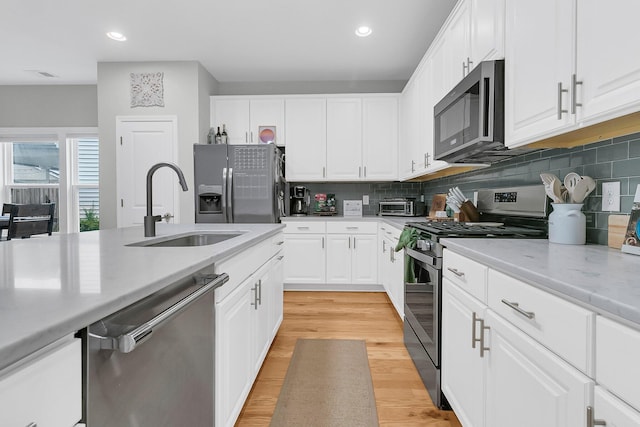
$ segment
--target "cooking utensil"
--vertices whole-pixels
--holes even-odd
[[[589,191],[588,189],[587,195],[594,191],[596,187],[596,183],[595,182],[591,177],[587,176],[583,176],[582,179],[586,181]]]
[[[546,173],[542,173],[540,176],[545,186],[545,191],[548,197],[555,203],[564,203],[560,187],[560,182],[558,178],[553,174]]]
[[[581,180],[582,177],[578,174],[574,172],[570,172],[565,176],[564,181],[564,185],[568,191],[569,195],[569,200],[571,200],[573,192],[577,183]]]
[[[467,200],[459,207],[464,214],[467,220],[473,222],[478,222],[480,218],[479,213],[474,205],[471,201]]]
[[[575,187],[571,196],[572,203],[582,203],[588,194],[589,192],[589,186],[586,180],[582,179],[576,183]]]

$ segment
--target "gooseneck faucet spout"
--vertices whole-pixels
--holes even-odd
[[[146,215],[144,218],[144,233],[145,237],[151,237],[155,236],[155,223],[161,220],[161,215],[153,216],[152,211],[152,178],[155,171],[162,167],[168,167],[174,170],[178,176],[180,185],[184,191],[188,191],[188,189],[186,181],[182,171],[178,166],[172,163],[163,162],[153,165],[148,171],[146,179],[146,205],[147,203]]]

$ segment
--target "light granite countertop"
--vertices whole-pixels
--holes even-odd
[[[601,245],[566,245],[550,243],[545,239],[480,239],[448,238],[441,241],[448,249],[537,287],[568,299],[605,316],[618,320],[640,329],[640,256],[632,255]]]
[[[48,236],[35,236],[30,239],[0,242],[1,278],[0,289],[0,370],[41,348],[145,297],[177,280],[236,253],[279,232],[284,226],[280,224],[203,224],[181,225],[158,224],[156,237],[144,238],[142,226],[89,232]],[[195,230],[244,231],[242,235],[214,245],[195,247],[131,247],[126,244],[188,232]]]

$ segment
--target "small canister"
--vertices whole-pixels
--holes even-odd
[[[554,243],[581,245],[586,243],[586,218],[584,214],[581,210],[583,204],[556,203],[552,203],[553,211],[549,216],[549,242]]]

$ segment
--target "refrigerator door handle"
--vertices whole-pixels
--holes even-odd
[[[223,168],[222,174],[223,174],[222,194],[221,199],[222,197],[222,213],[226,223],[227,221],[228,223],[227,208],[227,168]]]
[[[227,191],[227,195],[228,201],[227,199],[228,216],[227,223],[234,223],[233,210],[233,168],[228,168]]]

